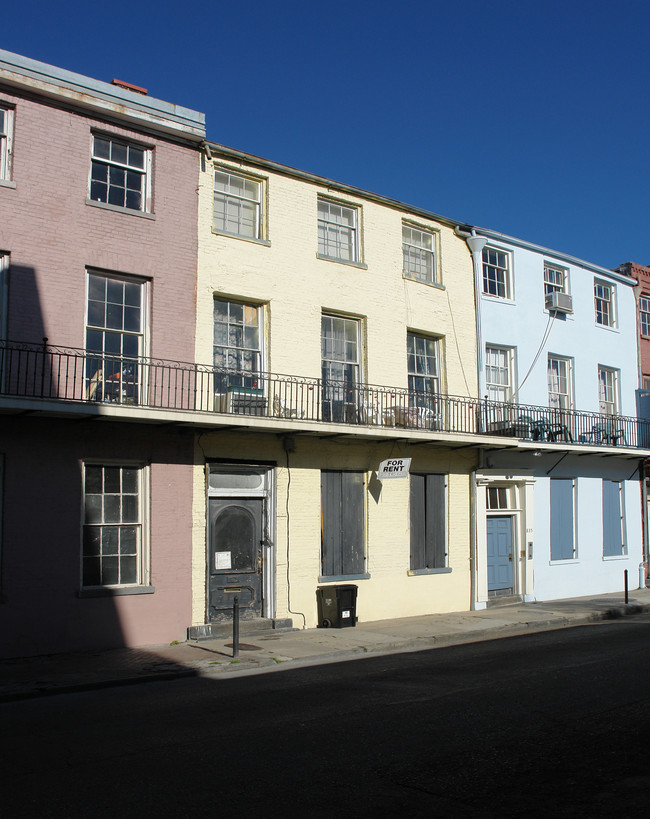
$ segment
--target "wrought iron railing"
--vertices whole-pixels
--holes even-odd
[[[436,395],[403,389],[333,380],[314,379],[277,374],[215,369],[208,365],[154,359],[117,356],[49,345],[45,339],[43,344],[0,342],[0,396],[132,407],[279,418],[328,423],[506,437],[543,442],[560,442],[583,445],[608,445],[632,448],[650,448],[650,421],[635,418],[447,395]]]

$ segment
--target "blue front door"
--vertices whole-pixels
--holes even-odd
[[[488,583],[488,592],[513,591],[513,551],[512,516],[492,516],[487,518]]]

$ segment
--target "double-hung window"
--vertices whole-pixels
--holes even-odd
[[[366,571],[365,550],[365,477],[363,472],[347,471],[323,470],[321,474],[321,574],[325,578],[363,575]]]
[[[235,173],[223,168],[216,168],[214,175],[214,193],[213,226],[215,231],[255,240],[262,239],[262,203],[263,183],[258,180]]]
[[[348,423],[357,423],[361,406],[359,392],[359,387],[361,380],[361,358],[360,325],[359,320],[323,313],[321,338],[322,356],[322,408],[323,420]]]
[[[570,359],[549,354],[547,365],[547,372],[549,403],[549,407],[562,410],[571,409],[573,405],[572,394],[572,363]]]
[[[566,269],[544,262],[544,291],[546,296],[555,292],[563,293],[567,293],[567,273]]]
[[[594,295],[595,317],[597,324],[608,327],[616,327],[616,319],[615,286],[599,280],[594,280]]]
[[[618,414],[619,408],[619,371],[610,367],[599,366],[598,371],[599,405],[599,412],[604,414],[613,415]]]
[[[550,550],[551,560],[570,560],[576,558],[575,515],[576,481],[570,478],[550,478]]]
[[[140,399],[141,379],[139,358],[143,355],[145,282],[90,272],[88,276],[88,287],[86,337],[86,399],[123,403],[138,403]]]
[[[602,484],[603,543],[603,557],[623,556],[626,552],[626,539],[624,488],[622,482],[603,479]]]
[[[408,376],[409,406],[418,413],[418,426],[432,426],[437,412],[436,396],[440,395],[440,366],[439,343],[438,339],[418,335],[408,332],[407,337],[407,356]]]
[[[640,332],[642,336],[649,337],[650,335],[650,297],[645,296],[639,298],[639,316]]]
[[[488,397],[491,401],[504,402],[511,402],[513,394],[512,381],[513,359],[513,350],[509,348],[492,346],[487,345],[486,350],[485,362],[486,386]]]
[[[122,465],[85,463],[83,477],[84,499],[82,551],[82,587],[89,587],[148,585],[148,568],[145,564],[145,538],[143,530],[145,466],[139,465]]]
[[[435,234],[404,223],[402,227],[403,273],[405,277],[428,284],[432,284],[437,282]]]
[[[359,212],[358,208],[319,198],[318,203],[318,255],[323,258],[333,260],[356,263],[360,261],[358,224],[359,218]]]
[[[445,568],[447,564],[446,501],[446,476],[442,474],[420,474],[412,473],[410,477],[410,571],[415,572],[423,572]]]
[[[8,182],[11,178],[11,169],[13,150],[13,124],[14,112],[12,108],[0,106],[0,181]]]
[[[507,252],[491,247],[485,247],[482,252],[483,280],[483,294],[504,299],[512,299],[512,290],[510,256]]]
[[[257,305],[214,298],[214,330],[213,363],[215,371],[216,392],[223,393],[232,388],[261,391],[260,379],[263,336],[263,308]]]
[[[150,212],[151,164],[151,151],[141,146],[103,135],[93,135],[90,181],[90,200],[124,209],[143,212]]]

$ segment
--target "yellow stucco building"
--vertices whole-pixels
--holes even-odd
[[[203,158],[199,189],[196,361],[204,368],[200,386],[213,413],[203,432],[196,435],[193,522],[193,625],[200,630],[230,618],[234,596],[238,596],[243,617],[293,621],[295,627],[318,626],[317,588],[353,583],[358,589],[357,618],[367,620],[467,609],[471,606],[471,482],[477,451],[468,438],[446,430],[444,395],[458,396],[453,407],[468,406],[470,413],[476,402],[476,331],[472,258],[454,222],[357,189],[209,143]],[[382,461],[411,458],[405,478],[380,480],[377,472]]]

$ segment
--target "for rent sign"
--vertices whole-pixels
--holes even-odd
[[[394,478],[406,478],[409,473],[411,458],[393,458],[382,461],[379,465],[378,470],[378,479],[382,480]]]

